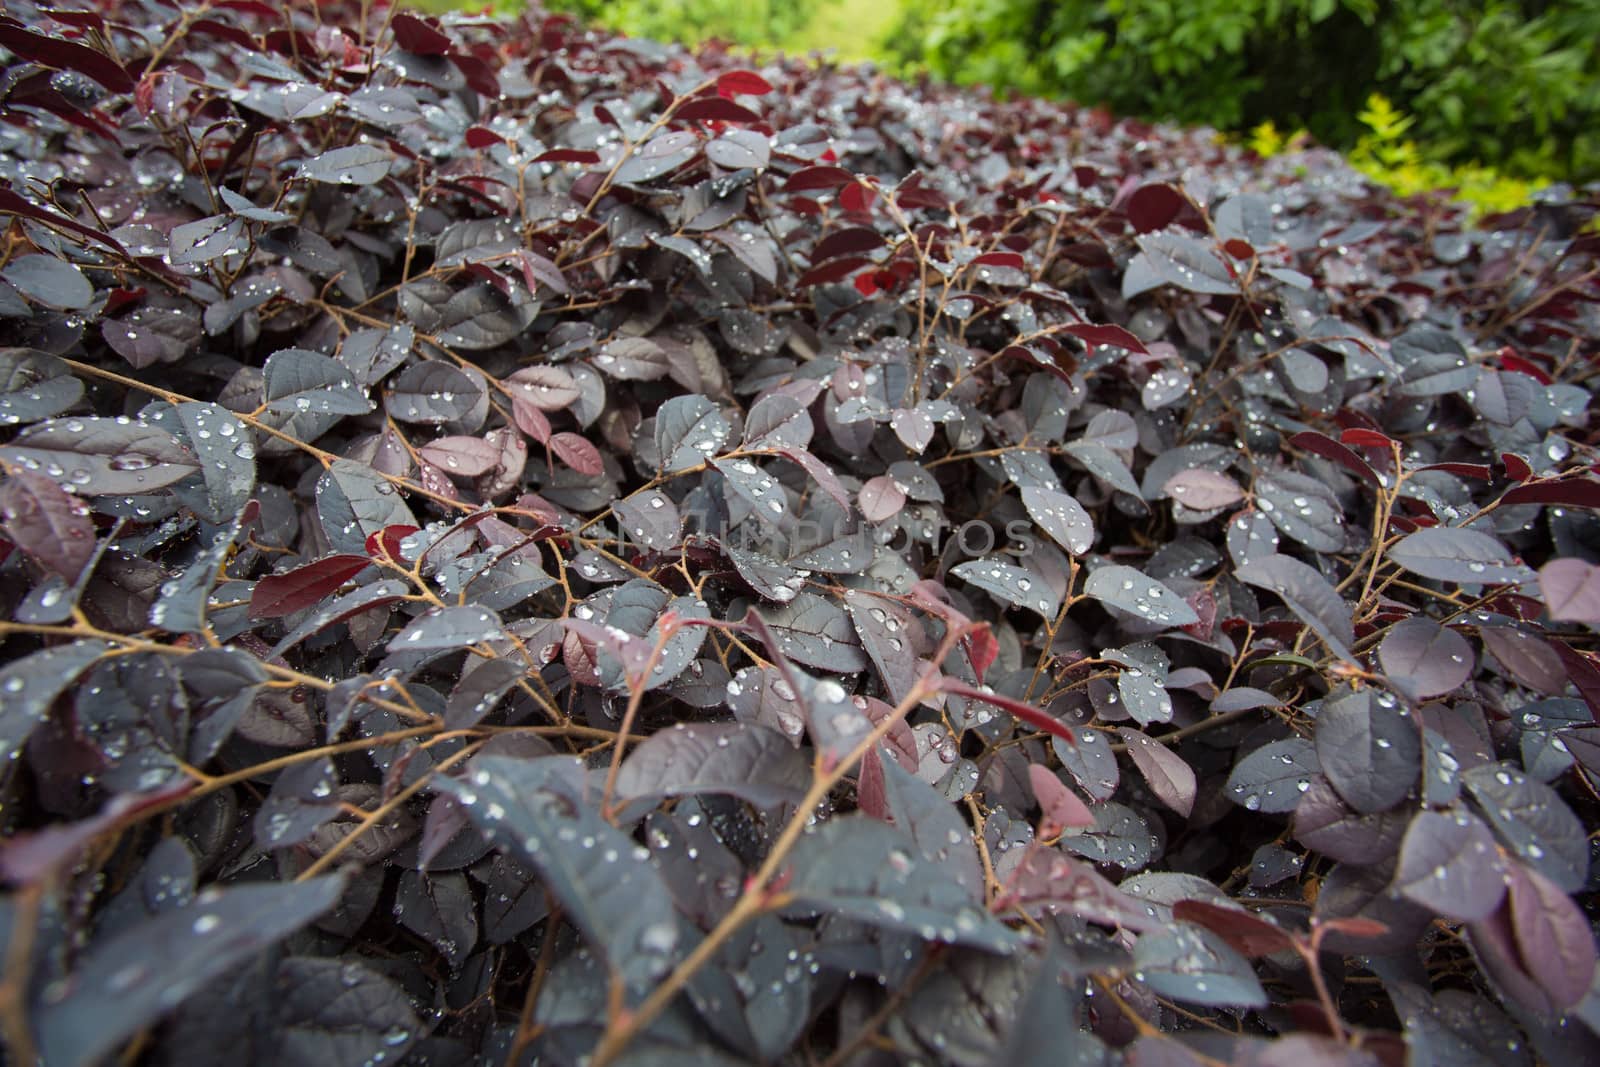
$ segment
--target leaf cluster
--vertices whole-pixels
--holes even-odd
[[[1598,1042],[1589,832],[1597,824],[1600,538],[1592,400],[1600,290],[1592,202],[1551,200],[1470,230],[1458,208],[1382,194],[1327,152],[1262,160],[1205,136],[1028,100],[1004,104],[851,69],[747,61],[583,30],[561,16],[431,18],[374,3],[120,2],[87,10],[13,3],[0,21],[7,90],[1,103],[0,392],[0,1026],[12,1061],[69,1066],[232,1057],[242,1063],[1005,1062],[1384,1062],[1474,1055],[1487,1062],[1584,1062]]]

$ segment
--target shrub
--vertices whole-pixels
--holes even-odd
[[[1465,230],[1461,209],[1378,192],[1326,151],[1257,160],[1198,134],[796,63],[763,66],[585,31],[534,10],[516,21],[222,0],[201,14],[130,2],[91,11],[11,5],[3,139],[0,392],[0,754],[4,754],[0,1024],[12,1063],[211,1062],[222,1048],[254,1063],[841,1063],[861,1052],[911,1062],[1173,1061],[1366,1063],[1472,1047],[1494,1062],[1582,1062],[1595,1039],[1589,831],[1596,825],[1597,548],[1593,420],[1597,205],[1551,201]]]
[[[987,0],[957,5],[908,0],[900,27],[884,43],[892,55],[963,83],[982,82],[1001,89],[1063,95],[1118,111],[1242,131],[1267,120],[1290,129],[1303,126],[1325,143],[1348,149],[1365,133],[1358,116],[1371,93],[1379,92],[1417,120],[1414,137],[1447,162],[1488,164],[1520,177],[1600,178],[1600,7],[1573,0],[1424,0],[1418,3],[1377,4],[1370,0],[1256,0],[1244,3],[1071,0]]]

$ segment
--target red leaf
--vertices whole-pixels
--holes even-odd
[[[1348,445],[1377,448],[1388,450],[1397,443],[1391,438],[1377,431],[1363,428],[1350,428],[1342,431],[1340,435],[1340,442]]]
[[[848,256],[828,261],[807,271],[798,279],[797,284],[803,287],[837,281],[869,262],[865,257],[855,256]]]
[[[938,682],[941,691],[991,704],[1004,710],[1031,726],[1060,738],[1076,748],[1076,737],[1071,728],[1040,709],[1026,703],[991,691],[984,687],[975,686],[960,679],[943,675]]]
[[[1547,373],[1534,364],[1519,356],[1509,347],[1504,347],[1497,353],[1502,369],[1531,376],[1541,384],[1547,386],[1552,385],[1553,381]]]
[[[598,153],[589,150],[567,149],[552,149],[541,154],[532,160],[536,163],[572,163],[588,165],[594,165],[600,163],[600,157]]]
[[[854,183],[857,179],[852,172],[837,166],[818,165],[801,168],[791,175],[784,187],[784,191],[791,192],[834,189]]]
[[[1004,267],[1019,270],[1026,270],[1025,262],[1022,256],[1014,252],[998,251],[980,254],[971,261],[972,266],[989,266]]]
[[[1600,509],[1600,480],[1584,477],[1577,477],[1562,480],[1538,482],[1513,487],[1502,498],[1503,504],[1553,504]]]
[[[0,44],[21,58],[52,67],[74,71],[90,78],[114,93],[132,93],[136,82],[121,65],[108,56],[83,44],[31,31],[12,19],[4,19],[0,24]]]
[[[454,42],[440,29],[438,21],[408,12],[401,12],[392,17],[391,24],[397,42],[401,48],[416,55],[431,56],[443,55],[449,52]]]
[[[875,278],[875,272],[864,272],[853,279],[852,284],[862,296],[870,298],[879,291]]]
[[[1070,324],[1056,327],[1058,331],[1078,338],[1090,346],[1105,345],[1123,348],[1141,354],[1149,354],[1144,344],[1134,335],[1123,327],[1115,325]]]
[[[1255,957],[1293,949],[1296,944],[1293,936],[1273,923],[1244,911],[1198,900],[1182,900],[1173,905],[1173,918],[1181,922],[1190,922],[1203,927],[1216,934],[1246,957]]]
[[[12,540],[40,564],[70,584],[76,580],[93,554],[96,542],[95,529],[86,507],[52,478],[20,468],[13,468],[13,472],[0,487],[0,519]]]
[[[1512,453],[1501,453],[1501,460],[1507,471],[1508,476],[1514,481],[1520,483],[1525,482],[1534,477],[1534,471],[1525,459]]]
[[[719,97],[703,97],[686,102],[673,112],[673,119],[681,121],[758,123],[762,121],[762,116],[732,101]]]
[[[822,238],[812,250],[811,257],[813,263],[819,263],[837,256],[870,252],[885,247],[885,238],[875,230],[865,227],[847,227],[835,231]]]
[[[858,503],[864,518],[873,523],[879,523],[898,513],[905,503],[906,494],[888,474],[872,478],[863,485],[858,495]]]
[[[971,663],[978,681],[982,683],[987,671],[999,655],[999,644],[986,623],[976,628],[963,639]]]
[[[1382,484],[1376,473],[1365,460],[1346,445],[1315,431],[1303,431],[1290,437],[1290,443],[1339,464],[1357,476],[1373,484]]]
[[[870,186],[862,182],[858,182],[845,187],[840,194],[839,201],[844,210],[851,212],[865,212],[869,210],[877,197],[877,192]]]
[[[1183,194],[1169,184],[1158,182],[1142,185],[1129,196],[1124,206],[1129,221],[1137,233],[1147,233],[1162,229],[1175,220],[1186,204]]]
[[[568,432],[561,432],[553,435],[549,441],[549,447],[570,468],[576,472],[588,476],[597,476],[603,473],[604,465],[598,449],[584,437],[576,433]]]
[[[282,617],[315,605],[372,564],[368,556],[338,553],[283,573],[268,575],[257,581],[252,593],[249,613],[252,618],[275,618]]]
[[[548,444],[552,429],[548,419],[540,409],[518,396],[513,396],[513,416],[517,425],[527,436],[541,444]]]
[[[719,92],[736,94],[761,95],[772,92],[774,87],[763,77],[751,71],[743,70],[723,72],[717,79]]]
[[[479,125],[473,125],[466,130],[465,139],[468,146],[475,149],[487,148],[497,144],[505,144],[504,138],[483,126]]]
[[[1040,829],[1040,837],[1054,837],[1059,830],[1094,826],[1094,815],[1083,801],[1074,794],[1053,771],[1037,764],[1029,764],[1028,770],[1031,787],[1044,815],[1044,821]]]
[[[857,805],[860,810],[872,818],[882,821],[890,821],[887,799],[885,793],[883,768],[877,750],[869,749],[859,764],[856,795]]]
[[[419,531],[419,527],[406,524],[393,524],[368,536],[365,543],[365,549],[369,557],[376,559],[386,558],[395,561],[403,561],[405,557],[402,548],[404,539]]]

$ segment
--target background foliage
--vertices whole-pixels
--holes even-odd
[[[1376,91],[1416,119],[1412,136],[1442,160],[1489,162],[1514,174],[1594,178],[1600,170],[1600,7],[1585,0],[1425,0],[1403,3],[1350,0],[982,0],[950,5],[937,0],[907,0],[899,25],[884,41],[885,50],[908,68],[924,68],[962,83],[981,82],[1003,89],[1068,97],[1114,111],[1239,130],[1270,120],[1284,129],[1305,128],[1324,143],[1349,148],[1365,133],[1359,115]]]

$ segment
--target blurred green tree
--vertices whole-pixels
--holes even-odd
[[[1352,147],[1366,130],[1359,117],[1372,93],[1380,93],[1416,120],[1410,134],[1428,153],[1449,161],[1482,160],[1514,174],[1588,179],[1600,177],[1600,4],[1592,0],[966,0],[905,0],[900,22],[884,41],[885,52],[904,70],[924,69],[961,83],[987,83],[999,90],[1062,96],[1132,114],[1241,131],[1269,120],[1283,128],[1304,128],[1328,145]]]

